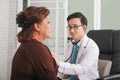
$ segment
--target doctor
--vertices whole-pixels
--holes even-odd
[[[85,33],[87,26],[87,19],[82,13],[78,12],[74,13],[68,16],[67,20],[68,22],[68,27],[67,27],[72,39],[68,44],[67,49],[66,58],[65,62],[63,62],[59,61],[55,55],[52,56],[55,58],[55,59],[59,67],[58,70],[58,77],[64,80],[64,79],[71,80],[96,80],[94,79],[99,78],[98,65],[99,48],[98,47],[94,41],[88,37],[87,36]],[[76,52],[75,50],[76,44],[77,46]],[[77,53],[76,55],[75,57],[75,53]]]

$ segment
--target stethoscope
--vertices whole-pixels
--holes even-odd
[[[71,58],[73,54],[74,44],[77,44],[80,40],[78,42],[74,42],[71,38],[71,41],[73,45],[73,46],[71,54],[64,62],[66,62]],[[90,38],[87,42],[86,46],[84,47],[85,49],[88,45],[90,41]]]
[[[73,49],[72,47],[71,55],[63,62],[66,62],[72,57],[73,53],[74,45],[78,43],[80,40],[78,42],[74,42],[72,38],[71,40],[71,41],[73,45]]]

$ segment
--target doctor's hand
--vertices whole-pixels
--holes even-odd
[[[52,56],[55,60],[58,66],[60,65],[60,61],[57,57],[54,52],[51,52]]]

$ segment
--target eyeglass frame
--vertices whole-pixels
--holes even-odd
[[[68,31],[69,30],[74,29],[74,30],[78,29],[78,27],[84,26],[82,25],[74,25],[73,27],[69,25],[70,26],[67,26]]]

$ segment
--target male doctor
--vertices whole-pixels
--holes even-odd
[[[87,26],[87,18],[80,12],[75,12],[68,16],[67,20],[68,22],[68,27],[67,27],[72,39],[69,42],[67,46],[66,58],[65,62],[62,62],[57,59],[56,56],[53,56],[55,59],[59,67],[58,70],[58,76],[59,78],[65,80],[63,79],[72,80],[94,80],[98,78],[99,78],[98,65],[99,48],[98,47],[94,41],[88,37],[87,36],[85,33]]]

